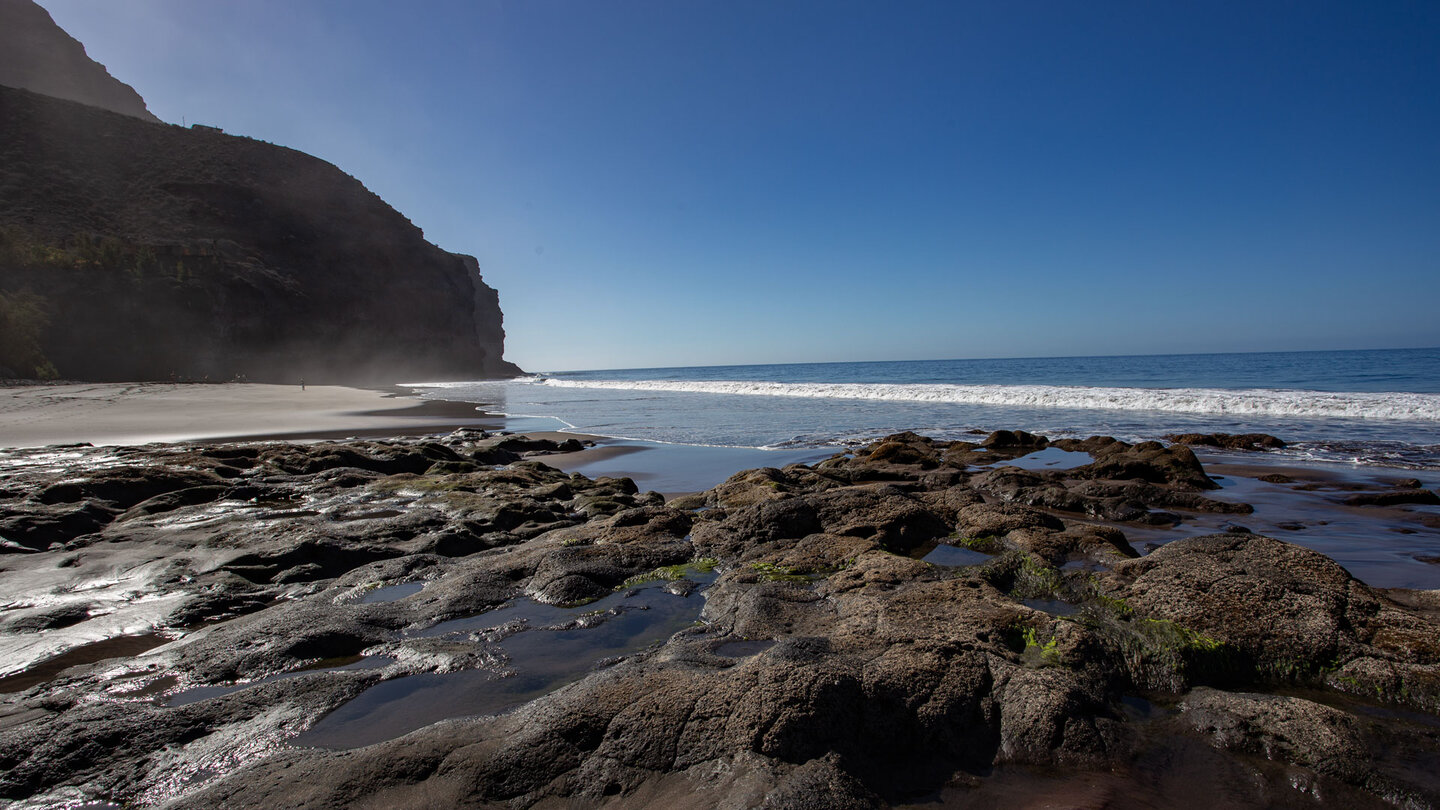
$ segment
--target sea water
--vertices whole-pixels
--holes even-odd
[[[1300,461],[1342,462],[1414,469],[1440,469],[1440,349],[795,364],[552,372],[509,381],[418,385],[426,397],[477,402],[512,418],[512,429],[563,429],[615,437],[684,444],[772,448],[845,447],[906,429],[941,439],[969,439],[994,429],[1022,429],[1056,438],[1109,435],[1135,442],[1185,432],[1272,433],[1291,445],[1281,455]]]

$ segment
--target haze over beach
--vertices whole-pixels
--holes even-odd
[[[209,124],[320,155],[355,175],[447,249],[474,255],[503,296],[511,360],[530,371],[761,363],[1437,347],[1440,256],[1440,72],[1435,68],[1438,10],[1429,3],[1222,3],[1188,7],[1135,2],[1002,4],[730,3],[428,2],[423,9],[372,0],[226,2],[54,0],[46,8],[112,72],[142,89],[151,110],[165,121]]]
[[[0,805],[38,808],[534,808],[1440,808],[1440,265],[1440,8],[1418,3],[1226,3],[1184,8],[1138,3],[504,2],[0,0]]]

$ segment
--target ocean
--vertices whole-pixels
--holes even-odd
[[[1422,470],[1440,469],[1440,349],[1424,349],[753,365],[553,372],[507,381],[417,384],[422,397],[475,402],[507,417],[513,430],[558,429],[652,442],[773,449],[847,447],[905,429],[941,439],[969,438],[994,429],[1022,429],[1055,438],[1109,435],[1134,442],[1182,432],[1270,433],[1290,444],[1276,456],[1309,462],[1332,462]]]

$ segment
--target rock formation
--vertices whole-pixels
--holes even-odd
[[[1435,807],[1439,798],[1440,627],[1437,592],[1371,589],[1323,554],[1256,534],[1229,533],[1180,538],[1140,557],[1123,532],[1153,525],[1138,511],[1115,525],[1095,521],[1121,489],[1137,511],[1161,506],[1203,514],[1221,503],[1197,495],[1208,479],[1188,449],[1085,440],[1092,463],[1026,483],[995,475],[1044,440],[942,443],[905,433],[815,465],[743,471],[709,491],[666,501],[624,479],[592,479],[546,467],[543,454],[574,451],[574,444],[459,431],[447,437],[302,445],[45,449],[16,453],[5,492],[0,596],[15,606],[0,617],[0,798],[40,806],[92,800],[176,807],[881,807],[939,800],[944,806],[1211,807]],[[143,625],[149,615],[166,633],[86,642]],[[928,561],[942,549],[969,555],[947,564]]]

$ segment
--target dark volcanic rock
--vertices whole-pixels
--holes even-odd
[[[1047,438],[1022,431],[999,430],[993,432],[982,441],[980,446],[989,449],[1020,449],[1031,451],[1042,449],[1048,446],[1049,442]]]
[[[1182,706],[1186,721],[1218,747],[1286,760],[1350,782],[1362,783],[1369,774],[1368,751],[1354,717],[1342,711],[1299,698],[1247,693],[1230,693],[1203,688],[1190,692]]]
[[[48,487],[39,493],[36,499],[45,504],[59,504],[92,499],[107,502],[124,510],[162,494],[195,488],[215,486],[225,488],[224,480],[210,473],[181,469],[158,469],[148,467],[122,467],[99,471],[77,481],[71,480]]]
[[[1249,534],[1222,534],[1174,541],[1143,558],[1121,563],[1102,582],[1104,592],[1138,614],[1183,629],[1187,644],[1204,654],[1211,677],[1319,680],[1357,694],[1382,694],[1392,700],[1432,711],[1440,707],[1440,625],[1410,613],[1351,576],[1335,562],[1322,554],[1266,537]]]
[[[1360,493],[1346,497],[1344,502],[1348,505],[1355,506],[1388,506],[1404,504],[1420,504],[1433,505],[1440,504],[1440,495],[1432,491],[1417,488],[1373,493]]]
[[[291,474],[306,475],[337,468],[352,468],[390,475],[401,473],[423,474],[438,462],[460,462],[460,456],[448,447],[432,442],[413,446],[390,444],[379,442],[352,442],[343,444],[325,443],[303,447],[283,445],[265,449],[257,459],[260,463]]]
[[[684,539],[692,521],[687,514],[663,507],[649,507],[630,510],[570,532],[567,539],[577,544],[547,552],[538,562],[527,591],[535,600],[551,604],[571,604],[582,603],[607,595],[634,573],[687,562],[695,552]]]
[[[577,439],[571,438],[560,442],[549,438],[522,436],[502,436],[487,444],[477,447],[477,452],[491,448],[520,454],[534,452],[561,453],[576,452],[583,449],[584,445]]]
[[[1089,451],[1097,459],[1094,463],[1069,471],[1072,476],[1101,479],[1138,479],[1150,482],[1201,490],[1218,489],[1218,485],[1205,474],[1203,468],[1190,449],[1182,445],[1163,446],[1156,442],[1144,442],[1132,446],[1119,441]]]
[[[932,440],[910,432],[906,432],[887,437],[864,450],[870,462],[884,462],[907,465],[913,464],[928,468],[932,468],[938,465],[940,460]]]
[[[76,624],[89,618],[91,605],[84,603],[73,603],[48,609],[27,615],[6,623],[4,628],[7,632],[18,633],[37,633],[42,631],[62,628]]]
[[[692,534],[692,541],[701,554],[725,558],[740,556],[749,545],[784,539],[797,539],[821,531],[822,527],[814,505],[805,499],[788,499],[764,502],[730,512],[723,521],[707,520],[696,526]]]
[[[1422,766],[1440,755],[1440,726],[1363,700],[1440,711],[1440,598],[1429,592],[1371,590],[1326,556],[1262,536],[1235,533],[1176,540],[1138,560],[1123,532],[1095,515],[1132,509],[1154,521],[1158,508],[1240,509],[1200,496],[1187,453],[1087,439],[1098,460],[1082,476],[1001,467],[968,473],[953,461],[976,448],[898,433],[867,451],[809,466],[747,470],[677,509],[625,479],[585,479],[528,459],[491,470],[473,459],[498,449],[490,436],[457,433],[444,439],[116,451],[123,464],[80,476],[51,467],[10,476],[0,506],[29,512],[104,506],[105,522],[69,549],[8,556],[0,585],[37,577],[51,602],[9,608],[0,637],[12,650],[100,627],[113,614],[160,602],[179,641],[127,659],[79,656],[0,701],[0,797],[43,806],[82,798],[183,807],[509,806],[875,807],[964,797],[1015,766],[1070,780],[1164,769],[1152,805],[1174,800],[1195,756],[1226,781],[1222,801],[1259,808],[1299,786],[1342,806],[1433,803],[1437,779]],[[441,722],[351,751],[287,745],[284,740],[374,700],[347,703],[370,687],[417,702],[448,683],[469,684]],[[645,594],[694,606],[617,657],[607,644],[665,610]],[[162,491],[122,512],[93,482],[144,480],[148,469]],[[957,567],[916,559],[943,542],[985,556]],[[488,683],[522,694],[511,704],[472,703]],[[525,640],[545,651],[538,670],[524,659]],[[1161,706],[1136,719],[1137,693]],[[185,487],[193,474],[226,482]],[[588,636],[608,657],[589,660]],[[548,450],[516,441],[512,453]]]
[[[1397,762],[1384,754],[1391,750],[1424,751],[1433,749],[1438,735],[1434,727],[1418,726],[1399,718],[1350,713],[1343,709],[1299,697],[1248,693],[1230,693],[1202,688],[1189,693],[1180,706],[1184,723],[1207,739],[1214,748],[1290,763],[1326,777],[1360,787],[1390,806],[1431,807],[1440,791],[1440,776],[1429,767]],[[1339,791],[1327,786],[1315,792],[1334,802]],[[1348,807],[1360,803],[1363,795],[1338,801]]]
[[[983,537],[1006,534],[1014,530],[1041,528],[1059,531],[1065,527],[1059,519],[1039,510],[1012,504],[977,504],[961,509],[958,514],[956,530],[961,537]]]
[[[812,505],[824,531],[832,534],[871,539],[882,548],[902,553],[950,531],[948,523],[928,508],[926,504],[893,487],[880,485],[869,487],[834,489],[806,498]]]
[[[216,501],[232,491],[230,487],[222,485],[203,485],[180,489],[160,494],[147,499],[135,505],[122,516],[151,515],[171,511],[184,506],[189,506]]]
[[[116,510],[94,502],[84,502],[79,504],[63,503],[47,507],[24,503],[7,505],[0,514],[0,536],[11,542],[0,546],[0,552],[35,551],[46,549],[53,544],[63,544],[98,531],[114,519]]]
[[[1251,665],[1288,670],[1317,671],[1356,642],[1348,630],[1362,625],[1379,607],[1364,587],[1330,559],[1312,551],[1260,536],[1223,534],[1174,541],[1143,558],[1117,565],[1112,575],[1126,584],[1109,592],[1143,614],[1201,632],[1232,647]]]
[[[1162,437],[1168,441],[1182,445],[1212,447],[1236,450],[1260,451],[1286,448],[1285,442],[1271,435],[1258,433],[1236,434],[1217,433],[1209,434],[1188,433],[1184,434],[1172,434]]]

